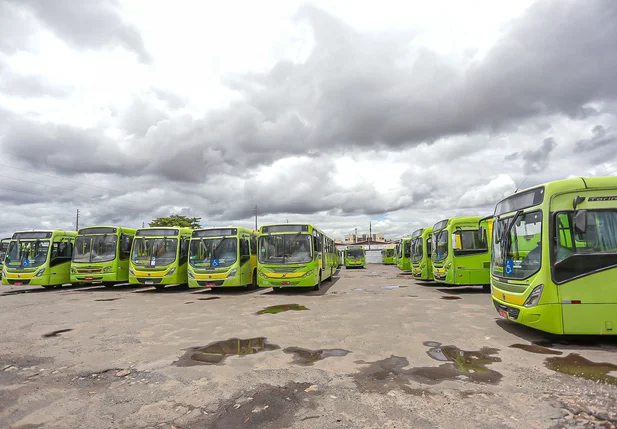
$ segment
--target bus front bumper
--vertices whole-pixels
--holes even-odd
[[[23,274],[19,274],[15,273],[7,272],[7,276],[2,278],[2,284],[12,286],[46,286],[50,285],[50,276],[44,274],[38,277],[29,276],[25,278]]]
[[[563,334],[561,322],[561,309],[559,304],[547,304],[530,307],[526,307],[506,302],[499,299],[494,296],[492,298],[494,307],[499,316],[505,319],[549,333],[558,334]]]
[[[241,287],[246,285],[242,284],[240,280],[240,275],[236,274],[235,276],[227,278],[220,279],[220,278],[215,279],[211,279],[191,278],[189,275],[188,284],[190,288],[208,288],[231,287]]]
[[[125,283],[129,280],[127,275],[124,279],[118,277],[118,273],[114,272],[102,274],[101,273],[85,274],[71,274],[70,279],[71,283],[110,283]]]
[[[317,282],[316,277],[312,271],[305,275],[296,277],[271,277],[266,274],[270,273],[260,273],[258,275],[258,286],[267,288],[272,287],[278,288],[279,287],[314,287]]]

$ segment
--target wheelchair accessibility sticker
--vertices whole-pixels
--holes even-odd
[[[505,269],[505,274],[509,276],[512,276],[513,274],[514,265],[514,261],[512,260],[506,260]]]

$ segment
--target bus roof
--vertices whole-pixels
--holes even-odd
[[[546,201],[553,195],[559,193],[580,190],[579,191],[607,188],[617,188],[617,176],[601,176],[599,177],[579,177],[553,181],[531,187],[513,194],[503,199],[496,204],[495,208],[494,215],[498,215],[511,212],[522,209],[539,205]]]
[[[18,235],[23,237],[23,239],[40,239],[51,238],[55,235],[72,236],[76,236],[78,232],[73,231],[58,229],[52,230],[38,230],[22,231],[18,231],[14,233],[11,239],[17,239]]]
[[[212,227],[196,229],[192,231],[192,237],[213,237],[234,236],[238,234],[238,233],[242,233],[254,235],[258,235],[258,232],[250,228],[233,226],[228,227]]]
[[[152,227],[138,228],[135,233],[136,236],[153,236],[155,237],[174,236],[190,234],[194,231],[193,228],[187,227],[172,226],[170,227]]]
[[[444,229],[449,226],[454,225],[459,225],[465,223],[474,223],[476,224],[484,217],[480,216],[460,216],[458,217],[454,217],[442,220],[436,223],[432,228],[434,231],[438,231]]]
[[[77,235],[94,234],[103,234],[107,233],[110,234],[114,234],[119,231],[127,233],[130,235],[135,233],[137,229],[118,226],[90,226],[88,227],[80,228]]]
[[[259,229],[259,234],[282,233],[287,233],[310,232],[311,229],[318,232],[333,241],[334,241],[330,236],[323,231],[312,224],[308,223],[280,223],[274,224],[262,225]]]

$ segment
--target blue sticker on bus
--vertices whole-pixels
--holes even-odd
[[[505,267],[505,274],[509,276],[512,276],[513,274],[514,265],[514,261],[512,260],[506,260]]]
[[[212,262],[212,267],[218,267],[219,265],[219,259],[213,259]]]

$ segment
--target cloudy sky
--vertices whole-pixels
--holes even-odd
[[[337,237],[369,228],[394,238],[453,215],[489,215],[497,201],[525,181],[523,187],[575,175],[617,175],[617,2],[613,0],[513,0],[508,4],[491,0],[382,1],[361,6],[350,0],[289,0],[206,2],[183,0],[0,0],[0,234],[5,237],[17,230],[39,228],[75,228],[75,209],[81,209],[80,225],[115,224],[138,227],[156,217],[177,213],[201,217],[203,225],[251,225],[253,205],[258,205],[261,222],[312,222]]]

